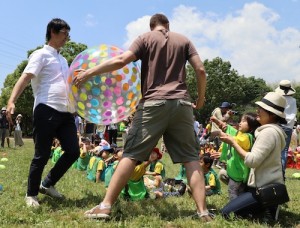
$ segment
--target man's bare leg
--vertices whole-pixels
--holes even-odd
[[[105,205],[113,205],[117,199],[120,193],[124,187],[127,183],[136,165],[136,160],[133,160],[129,158],[126,157],[121,159],[114,173],[110,182],[105,196],[102,202]]]
[[[85,212],[85,216],[88,218],[108,218],[111,211],[111,206],[114,204],[118,197],[121,191],[127,183],[134,169],[136,164],[136,161],[126,157],[121,159],[113,175],[105,196],[101,204]]]
[[[205,190],[205,186],[204,175],[201,167],[198,161],[191,161],[193,162],[188,162],[184,163],[186,170],[187,179],[190,187],[191,188],[192,196],[195,202],[197,207],[197,211],[200,213],[204,213],[207,212],[206,201]]]

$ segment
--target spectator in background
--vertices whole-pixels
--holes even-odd
[[[296,141],[297,141],[296,147],[300,146],[300,125],[297,125],[295,129],[294,128],[294,133],[296,137]]]
[[[285,172],[287,160],[288,151],[291,140],[293,129],[294,124],[296,119],[297,109],[296,100],[293,96],[295,93],[295,89],[291,86],[291,82],[288,80],[284,80],[280,81],[279,85],[275,90],[275,92],[281,95],[286,99],[286,103],[287,103],[284,111],[286,118],[285,118],[287,122],[286,124],[281,124],[281,126],[285,132],[287,136],[286,139],[286,145],[281,154],[282,164],[284,177],[285,179]]]
[[[226,102],[222,102],[222,104],[218,107],[213,110],[212,115],[213,116],[217,119],[223,122],[227,122],[229,118],[230,118],[232,114],[231,109],[232,107],[230,103],[225,101]],[[211,128],[211,132],[217,131],[220,130],[220,129],[216,123],[212,122]],[[218,151],[220,144],[220,142],[219,137],[218,136],[213,139],[217,148]]]
[[[110,145],[114,144],[117,145],[117,135],[118,131],[117,124],[112,124],[108,125],[108,127],[109,141]]]
[[[83,126],[82,119],[76,112],[75,115],[75,123],[77,131],[81,136],[83,133]]]
[[[96,134],[101,138],[99,139],[104,139],[105,125],[97,125],[96,130]]]
[[[22,115],[20,114],[18,114],[16,119],[15,124],[14,135],[15,147],[18,146],[23,146],[24,144],[23,140],[22,139],[22,128],[21,130]]]
[[[4,107],[1,109],[0,120],[0,133],[1,141],[1,145],[2,149],[4,146],[5,140],[6,138],[7,142],[8,147],[10,147],[9,132],[9,127],[10,125],[8,119],[7,121],[6,111],[6,107]]]
[[[90,139],[92,142],[93,143],[94,143],[94,139],[93,141],[94,137],[95,129],[95,124],[88,121],[86,121],[84,127],[84,135],[85,137]]]
[[[125,120],[121,121],[121,122],[119,126],[119,131],[121,132],[122,136],[123,145],[124,147],[125,143],[127,135],[128,130],[127,127],[128,122]]]
[[[200,123],[196,120],[196,116],[194,114],[194,125],[193,123],[195,133],[197,137],[201,134],[202,125],[200,125]]]

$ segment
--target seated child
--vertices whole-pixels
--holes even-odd
[[[54,138],[52,142],[52,143],[51,149],[50,158],[52,158],[55,148],[56,150],[57,144],[57,138]]]
[[[151,162],[149,169],[150,170],[145,173],[147,175],[153,176],[154,178],[154,184],[157,188],[158,187],[160,186],[162,182],[165,177],[165,169],[164,164],[159,160],[162,158],[162,154],[159,150],[158,148],[155,148],[151,151],[157,154],[157,159]]]
[[[209,154],[204,154],[204,155],[200,160],[200,164],[203,170],[205,177],[205,184],[206,196],[210,196],[214,194],[220,194],[221,192],[221,187],[219,179],[217,174],[211,167],[213,163],[213,158],[211,158]]]
[[[180,184],[182,182],[186,184],[187,184],[187,181],[186,170],[183,164],[180,164],[180,169],[178,174],[175,178],[175,184]]]
[[[123,149],[119,148],[114,151],[112,156],[106,160],[107,165],[105,171],[105,187],[107,188],[111,180],[113,174],[116,169],[117,166],[119,161],[122,157],[123,153]]]
[[[145,182],[147,187],[151,189],[152,189],[152,193],[154,193],[154,197],[152,198],[165,198],[171,196],[181,196],[185,193],[186,187],[186,185],[182,182],[181,181],[179,189],[175,189],[175,183],[176,181],[169,178],[168,181],[162,181],[165,177],[165,173],[166,173],[164,164],[159,160],[162,158],[162,153],[160,152],[158,148],[154,148],[152,152],[157,154],[157,158],[153,161],[151,162],[150,166],[149,171],[146,172],[146,175],[150,175],[154,177],[154,181],[149,178],[145,178]]]
[[[94,152],[94,156],[91,157],[87,168],[87,179],[88,179],[97,183],[98,183],[105,180],[105,170],[106,166],[105,161],[108,157],[110,152],[112,152],[112,149],[108,146],[101,146],[98,150]]]
[[[51,160],[53,164],[54,162],[54,164],[58,161],[61,156],[62,156],[63,152],[60,142],[58,139],[55,139],[55,147]]]
[[[149,197],[149,195],[144,182],[144,174],[146,173],[146,169],[150,164],[152,162],[156,160],[158,155],[156,152],[152,151],[149,157],[148,161],[141,162],[137,162],[137,164],[126,185],[122,191],[121,194],[125,199],[129,199],[134,201],[144,199]]]
[[[77,164],[76,169],[82,171],[88,170],[87,169],[87,167],[89,163],[91,156],[89,152],[90,149],[92,149],[92,146],[90,141],[89,139],[82,142],[80,142],[80,155],[78,159],[77,160]]]

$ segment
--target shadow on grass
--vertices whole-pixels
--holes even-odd
[[[195,215],[197,215],[196,206],[194,210],[187,210],[181,207],[181,202],[174,202],[170,200],[162,199],[155,200],[151,199],[147,199],[140,201],[126,201],[121,199],[117,201],[114,207],[112,215],[116,221],[123,221],[128,219],[132,219],[138,216],[142,215],[146,215],[152,217],[159,217],[160,220],[171,221],[180,218],[199,218]],[[176,197],[171,197],[174,198]]]
[[[90,191],[86,191],[85,193],[85,197],[80,199],[72,199],[68,198],[62,199],[57,199],[46,196],[45,196],[40,200],[42,204],[46,204],[53,210],[59,210],[62,208],[67,208],[74,209],[74,207],[77,208],[81,208],[83,209],[87,207],[92,202],[101,202],[102,198]]]
[[[285,208],[281,209],[279,215],[279,219],[278,223],[280,223],[282,227],[298,227],[300,224],[300,212],[298,211],[292,212],[284,210],[284,209]]]
[[[181,217],[184,218],[196,218],[196,206],[194,210],[187,210],[180,207],[180,202],[178,203],[173,202],[170,200],[162,199],[156,200],[150,199],[146,199],[139,201],[128,201],[123,199],[119,197],[112,209],[112,219],[116,221],[123,221],[134,218],[141,215],[152,215],[158,217],[162,220],[167,221],[171,221]],[[96,206],[97,202],[101,202],[103,197],[95,194],[88,190],[85,194],[84,198],[78,199],[68,199],[68,198],[61,200],[45,196],[40,200],[42,204],[46,204],[51,211],[67,210],[82,209],[86,210],[89,205],[91,205],[91,201],[96,203],[90,207]]]

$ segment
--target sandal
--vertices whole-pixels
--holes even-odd
[[[94,219],[99,219],[97,218],[105,219],[109,219],[110,217],[111,210],[111,206],[104,205],[101,203],[102,204],[98,205],[91,209],[85,212],[84,215],[85,218]]]
[[[208,223],[209,222],[213,221],[213,219],[215,216],[214,214],[209,212],[210,211],[206,211],[201,213],[199,212],[197,212],[198,217],[204,222]]]

